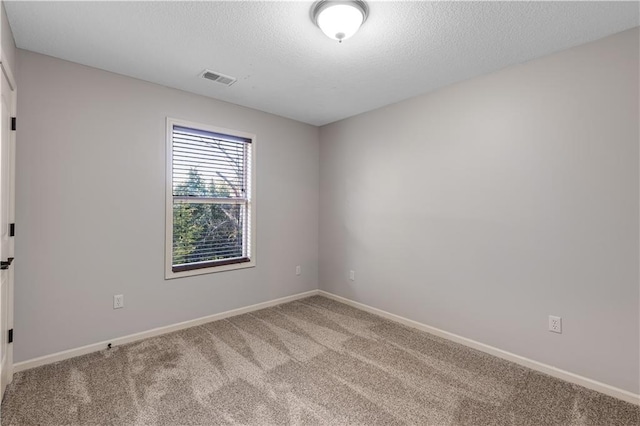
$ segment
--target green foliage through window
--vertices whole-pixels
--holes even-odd
[[[239,204],[213,204],[178,202],[173,203],[173,264],[181,264],[242,257],[243,253],[242,245],[243,241],[243,211],[245,207]],[[214,181],[205,184],[196,170],[192,168],[189,180],[177,188],[177,196],[197,191],[204,196],[211,197],[225,196],[217,190]]]

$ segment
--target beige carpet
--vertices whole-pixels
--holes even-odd
[[[2,425],[156,425],[277,424],[386,425],[400,424],[447,425],[467,424],[558,425],[639,425],[640,408],[409,328],[322,297],[316,296],[276,307],[219,321],[19,373],[10,387],[2,404]]]

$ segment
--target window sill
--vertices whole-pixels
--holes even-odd
[[[172,265],[169,264],[165,272],[165,280],[208,274],[235,270],[255,267],[256,265],[255,259],[245,262],[224,265],[205,267],[194,269],[174,272],[172,269]]]

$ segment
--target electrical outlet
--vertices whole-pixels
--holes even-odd
[[[114,295],[113,300],[113,309],[119,309],[124,307],[124,297],[121,293],[120,295]]]
[[[297,266],[296,267],[295,272],[297,276],[301,275],[301,266],[299,265]]]
[[[548,325],[549,331],[557,333],[562,333],[562,318],[557,316],[554,316],[550,315],[548,319],[549,320],[549,324]]]
[[[354,270],[350,270],[349,273],[349,278],[351,281],[355,281],[355,272]]]

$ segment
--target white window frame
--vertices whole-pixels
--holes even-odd
[[[171,279],[249,268],[256,266],[256,204],[255,200],[256,178],[256,135],[250,133],[167,117],[166,124],[166,176],[165,185],[166,189],[165,236],[165,279]],[[250,139],[251,141],[251,164],[247,170],[249,186],[247,193],[248,203],[248,229],[250,234],[247,240],[250,260],[246,262],[208,267],[184,271],[174,272],[172,268],[173,257],[173,125]]]

